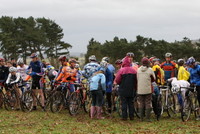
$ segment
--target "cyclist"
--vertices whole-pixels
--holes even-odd
[[[190,74],[185,68],[184,66],[183,66],[185,62],[184,61],[183,59],[178,59],[178,74],[177,79],[180,80],[185,80],[185,81],[189,80]]]
[[[0,58],[0,83],[5,83],[5,82],[7,79],[9,72],[9,68],[5,66],[5,63],[3,58]]]
[[[165,74],[164,73],[165,78],[165,81],[168,79],[172,77],[176,77],[176,68],[178,67],[177,64],[170,60],[172,59],[172,54],[170,53],[166,53],[165,56],[166,61],[161,64],[161,68],[163,69]]]
[[[105,70],[104,68],[100,67],[97,72],[96,72],[91,76],[90,83],[90,89],[92,97],[92,104],[90,110],[91,114],[90,112],[90,117],[93,119],[95,117],[95,113],[97,113],[97,119],[104,119],[101,114],[102,114],[102,108],[103,96],[103,92],[105,92],[106,88],[106,79],[104,74]]]
[[[22,79],[25,80],[27,76],[26,71],[28,67],[28,65],[25,65],[22,58],[19,58],[17,61],[17,66],[18,64],[17,69],[20,74]]]
[[[114,72],[111,72],[115,70],[110,70],[108,67],[108,63],[106,61],[102,61],[101,63],[101,67],[105,68],[105,73],[104,73],[106,77],[106,100],[108,103],[108,113],[111,114],[112,108],[111,110],[112,105],[112,101],[111,97],[112,93],[113,80]]]
[[[198,102],[200,106],[200,66],[200,65],[196,64],[196,61],[194,57],[190,57],[187,61],[186,63],[189,67],[188,70],[190,73],[190,80],[191,86],[196,86],[197,96]],[[196,120],[200,120],[200,116],[199,118],[198,116]],[[200,112],[200,107],[199,108],[199,114]]]
[[[58,58],[59,62],[60,60],[61,66],[58,71],[57,77],[55,79],[57,78],[62,71],[63,67],[69,66],[68,60],[66,56],[65,55],[62,55]]]
[[[160,66],[159,59],[157,58],[152,59],[152,63],[151,61],[153,71],[154,71],[156,78],[155,82],[157,83],[155,84],[162,85],[164,84],[164,72],[162,68]]]
[[[6,81],[9,73],[9,71],[8,67],[5,66],[5,63],[3,58],[0,58],[0,85],[5,87],[7,90],[7,88],[5,84]],[[0,98],[0,101],[3,99],[1,98]],[[1,101],[0,103],[1,104],[3,103]],[[2,97],[1,95],[0,97]]]
[[[127,120],[128,116],[128,114],[129,112],[129,116],[130,120],[132,120],[134,119],[134,115],[133,100],[135,96],[137,87],[136,82],[137,84],[136,71],[136,70],[131,67],[131,63],[129,57],[130,56],[126,56],[123,61],[122,66],[122,68],[118,71],[116,76],[115,81],[119,86],[119,93],[122,103],[122,120]],[[128,113],[127,112],[128,109]]]
[[[138,86],[137,90],[139,107],[140,118],[142,122],[143,121],[144,115],[145,112],[147,122],[148,121],[150,121],[150,114],[152,110],[152,82],[156,81],[155,80],[155,75],[152,69],[149,64],[150,64],[148,58],[144,57],[141,62],[142,62],[142,66],[138,69],[137,76],[137,84],[138,82],[137,88]]]
[[[17,66],[15,58],[11,58],[11,62],[12,66],[17,67]]]
[[[56,79],[56,81],[60,81],[61,79],[61,83],[69,83],[70,92],[74,92],[75,90],[74,84],[73,84],[76,80],[76,70],[74,69],[76,62],[77,61],[73,59],[71,60],[70,61],[70,66],[67,66],[63,67],[61,72]],[[63,86],[62,84],[61,86]]]
[[[21,83],[22,79],[21,78],[20,73],[17,73],[17,68],[13,67],[11,67],[9,68],[9,72],[10,72],[6,81],[6,84],[8,88],[13,88],[13,86],[15,91],[16,89],[17,96],[16,100],[17,98],[16,110],[19,110],[20,108],[20,98],[22,94],[20,89],[18,88],[18,84]]]
[[[131,66],[137,71],[138,69],[138,65],[132,61],[134,61],[134,56],[135,56],[133,52],[129,52],[125,55],[128,56],[130,58],[131,62]]]
[[[41,97],[41,100],[42,108],[45,112],[44,103],[44,96],[42,88],[43,90],[43,86],[41,82],[42,75],[44,74],[42,63],[39,61],[37,53],[32,53],[30,57],[31,59],[32,57],[32,61],[30,63],[28,68],[27,69],[27,74],[31,76],[32,78],[32,89],[36,95],[38,92]],[[36,106],[36,99],[34,95],[33,100],[33,109],[31,110],[35,110],[37,109]]]
[[[97,72],[100,67],[101,66],[97,63],[95,55],[91,55],[89,58],[89,63],[86,64],[83,69],[82,73],[85,78],[88,79],[93,75],[93,73]]]
[[[46,71],[47,76],[50,81],[50,84],[52,90],[53,88],[53,82],[55,78],[58,74],[58,73],[52,65],[47,65],[46,69],[45,73]]]

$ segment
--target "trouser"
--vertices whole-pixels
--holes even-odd
[[[143,109],[142,108],[148,109],[152,108],[152,94],[149,94],[145,95],[139,95],[138,98],[139,108]]]
[[[112,102],[111,98],[112,94],[111,92],[107,92],[106,95],[106,100],[108,103],[108,112],[111,113]]]
[[[126,119],[128,116],[127,110],[129,113],[129,118],[133,118],[134,116],[133,100],[135,98],[131,97],[126,97],[120,96],[122,103],[122,118]]]
[[[102,106],[103,98],[103,94],[102,90],[93,90],[95,91],[91,91],[92,99],[92,106],[97,106],[101,107]]]

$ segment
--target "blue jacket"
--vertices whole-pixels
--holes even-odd
[[[195,85],[200,86],[200,65],[195,65],[195,67],[193,68],[189,68],[188,70],[190,73],[190,83],[193,84],[197,84]]]
[[[36,74],[41,74],[41,76],[44,72],[42,63],[40,61],[36,61],[36,62],[31,61],[29,67],[27,69],[28,72],[30,69],[32,70],[30,76],[31,74],[32,78],[37,78],[42,77]]]
[[[90,91],[93,91],[98,90],[99,85],[99,81],[101,78],[101,85],[103,90],[105,91],[106,89],[106,79],[104,74],[100,73],[97,74],[91,77],[90,82]]]
[[[113,78],[114,75],[113,74],[109,68],[107,68],[105,72],[106,82],[106,92],[112,92]]]

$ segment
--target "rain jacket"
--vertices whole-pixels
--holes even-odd
[[[187,81],[189,79],[190,75],[190,73],[182,66],[181,65],[178,69],[178,77],[177,75],[178,80],[183,80]]]
[[[196,84],[196,86],[200,86],[200,65],[195,65],[195,67],[193,68],[188,68],[188,70],[190,73],[190,83],[192,84]]]
[[[155,79],[155,75],[153,70],[152,69],[152,68],[146,66],[142,66],[138,69],[137,76],[138,84],[138,88],[137,93],[140,95],[144,95],[153,93],[152,92],[152,83]]]
[[[133,97],[135,96],[136,88],[137,90],[137,85],[136,70],[132,69],[134,68],[130,66],[131,64],[129,57],[126,56],[123,61],[122,66],[121,70],[120,68],[116,75],[115,81],[119,86],[119,95],[125,97]]]

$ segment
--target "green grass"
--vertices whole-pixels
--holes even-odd
[[[200,134],[200,121],[198,122],[193,119],[187,122],[182,122],[179,117],[172,119],[166,117],[161,119],[159,122],[155,120],[151,123],[145,122],[140,122],[138,118],[133,121],[121,121],[117,114],[114,114],[114,117],[111,119],[97,120],[93,120],[88,117],[88,115],[83,112],[79,113],[79,115],[73,117],[68,114],[68,111],[64,111],[61,113],[54,114],[50,112],[43,112],[39,110],[29,113],[24,113],[20,111],[7,111],[3,109],[0,109],[0,133],[6,133],[4,134],[15,133],[24,134],[31,133],[29,134],[41,133],[43,134],[47,133],[58,134],[62,133],[81,134],[87,133],[112,134],[116,133],[131,134],[188,134]]]

